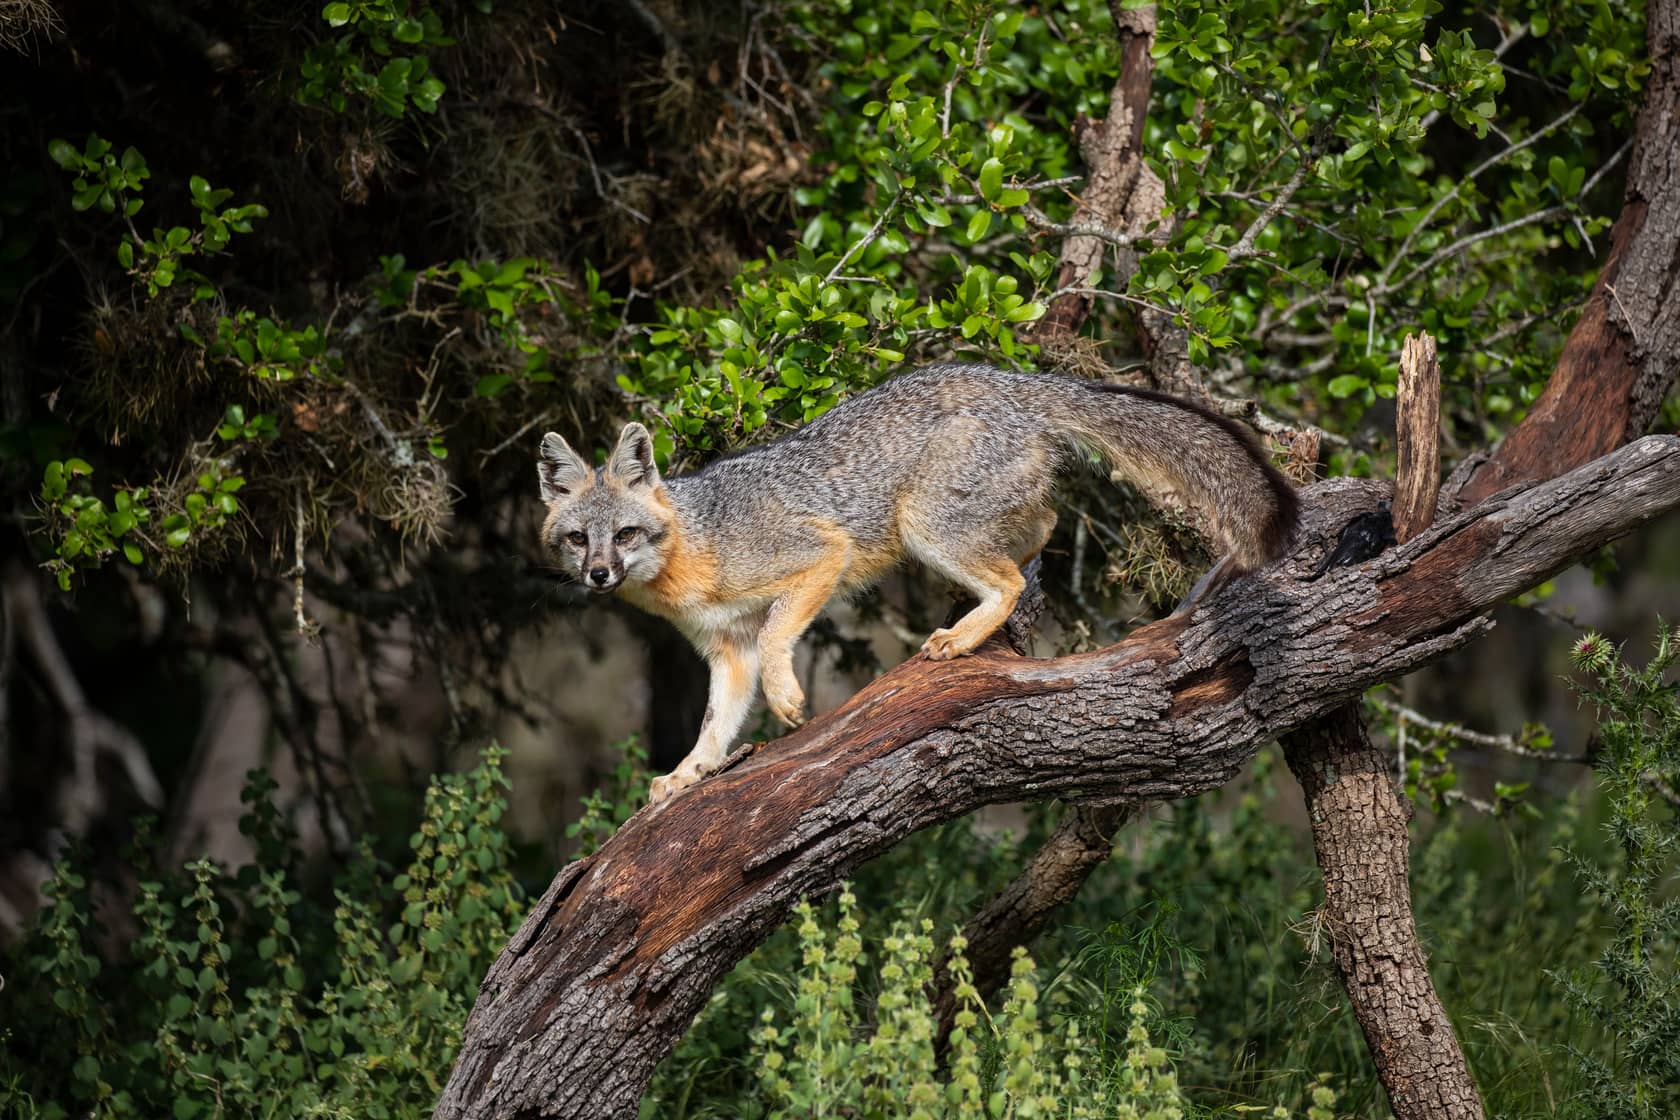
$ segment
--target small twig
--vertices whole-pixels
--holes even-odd
[[[1029,203],[1018,208],[1018,212],[1032,225],[1041,231],[1063,237],[1092,237],[1114,246],[1123,248],[1131,246],[1136,239],[1132,235],[1115,230],[1098,222],[1075,222],[1061,223],[1055,221]]]
[[[858,242],[854,243],[836,263],[824,279],[824,286],[833,283],[842,273],[846,265],[878,238],[902,201],[903,194],[895,195],[873,225]]]
[[[1606,289],[1617,309],[1621,312],[1622,320],[1634,340],[1636,345],[1643,346],[1643,342],[1640,337],[1637,322],[1629,313],[1621,301],[1616,286],[1612,283],[1606,283]]]
[[[1056,290],[1045,300],[1047,304],[1066,294],[1080,295],[1095,298],[1111,299],[1137,306],[1169,316],[1175,317],[1180,314],[1176,309],[1121,292],[1079,285],[1069,285]]]
[[[1441,261],[1477,243],[1538,223],[1564,216],[1569,213],[1567,206],[1556,205],[1463,237],[1439,250],[1409,272],[1397,284],[1379,283],[1372,288],[1372,295],[1386,295],[1404,288],[1419,276]],[[1629,138],[1582,187],[1575,197],[1579,199],[1589,193],[1601,178],[1622,159],[1633,144]]]
[[[1273,417],[1260,408],[1257,400],[1250,398],[1233,398],[1213,396],[1211,400],[1215,408],[1220,414],[1245,420],[1264,434],[1279,437],[1292,437],[1296,432],[1307,431],[1315,432],[1322,441],[1341,446],[1348,446],[1350,442],[1346,438],[1303,421],[1286,421]]]
[[[543,412],[522,426],[511,435],[492,448],[480,453],[480,465],[487,463],[535,428],[549,424],[555,416],[551,410]]]
[[[306,526],[304,494],[300,489],[295,498],[295,541],[294,566],[286,574],[293,580],[294,588],[293,603],[294,625],[299,636],[312,643],[318,638],[319,626],[306,618],[304,596],[305,558],[305,530]]]
[[[1316,142],[1306,152],[1303,159],[1292,176],[1279,191],[1277,195],[1255,218],[1229,251],[1227,264],[1238,262],[1256,254],[1255,240],[1265,228],[1284,208],[1304,183],[1315,165],[1320,150]]]
[[[950,115],[954,89],[961,75],[966,67],[962,62],[956,62],[951,77],[944,87],[941,120],[942,137],[949,138],[950,126]],[[977,39],[972,61],[969,65],[974,68],[978,68],[981,58],[985,51],[987,33],[989,29],[989,23],[983,23]]]
[[[1399,702],[1372,696],[1371,702],[1403,724],[1415,725],[1447,738],[1497,750],[1520,757],[1555,762],[1590,764],[1591,758],[1585,755],[1572,756],[1537,750],[1523,744],[1517,736],[1493,734],[1474,730],[1461,724],[1435,720]]]
[[[1440,210],[1461,193],[1462,189],[1490,168],[1534,144],[1569,121],[1580,112],[1582,106],[1576,105],[1554,120],[1516,144],[1511,145],[1487,159],[1473,169],[1450,190],[1435,201],[1408,233],[1388,264],[1379,275],[1378,283],[1385,282],[1405,257],[1416,237],[1426,229]]]

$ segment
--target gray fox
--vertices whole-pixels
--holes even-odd
[[[1021,568],[1043,548],[1056,521],[1050,493],[1059,471],[1097,451],[1119,473],[1174,493],[1205,515],[1224,549],[1216,583],[1279,558],[1289,544],[1298,517],[1295,492],[1239,424],[1172,396],[1134,388],[967,364],[937,364],[901,374],[841,404],[794,434],[713,462],[694,474],[664,479],[656,467],[649,433],[640,423],[627,424],[606,464],[593,468],[556,433],[542,437],[539,465],[544,547],[591,592],[612,593],[673,622],[705,656],[710,668],[709,702],[696,747],[671,774],[654,780],[650,798],[658,804],[718,768],[749,713],[761,678],[769,710],[789,727],[801,723],[804,697],[793,670],[793,647],[826,603],[912,558],[971,592],[979,603],[952,626],[934,631],[921,649],[935,661],[971,653],[1008,617],[1024,585]]]

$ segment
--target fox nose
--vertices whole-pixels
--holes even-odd
[[[591,581],[597,585],[605,585],[610,578],[611,573],[609,569],[605,567],[595,567],[590,570],[589,575]]]

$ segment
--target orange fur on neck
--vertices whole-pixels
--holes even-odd
[[[685,609],[715,601],[721,593],[718,577],[718,562],[715,553],[696,546],[688,538],[674,515],[667,522],[665,551],[659,574],[643,583],[622,585],[621,592],[635,605],[667,617],[676,617]],[[669,499],[661,495],[661,504],[669,508]]]

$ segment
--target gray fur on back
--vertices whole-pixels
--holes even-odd
[[[766,545],[764,529],[804,518],[843,525],[862,548],[874,548],[899,529],[897,514],[907,495],[916,492],[918,509],[938,508],[945,522],[928,530],[954,538],[1008,531],[1025,512],[1047,508],[1057,474],[1095,449],[1124,474],[1146,484],[1167,486],[1206,512],[1223,544],[1244,568],[1271,560],[1294,524],[1293,492],[1235,424],[1182,401],[1053,375],[1020,373],[977,364],[929,365],[900,375],[839,405],[807,426],[764,446],[714,462],[698,472],[665,480],[682,519],[715,545],[720,558],[752,556]],[[775,533],[777,546],[799,550],[798,542]]]

